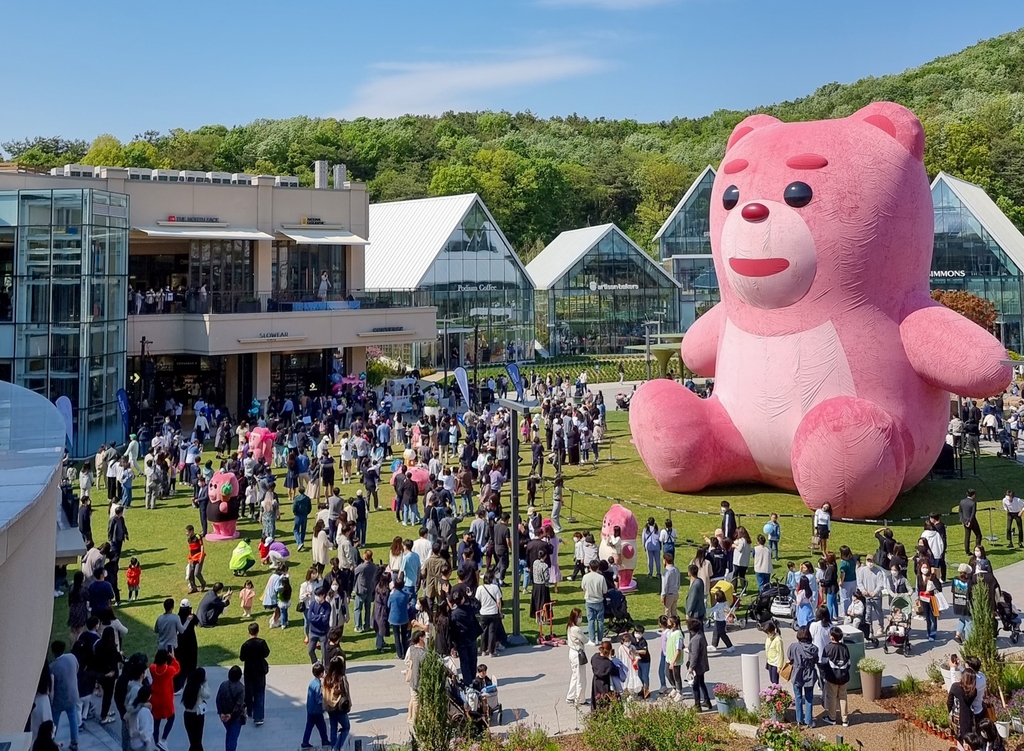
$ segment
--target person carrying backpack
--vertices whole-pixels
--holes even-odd
[[[677,536],[672,524],[671,519],[666,519],[664,528],[659,532],[659,540],[661,548],[662,557],[666,554],[675,554]]]
[[[295,494],[292,505],[292,510],[294,518],[293,527],[293,533],[298,552],[303,550],[307,529],[307,520],[312,511],[312,502],[309,496],[302,492]]]
[[[825,681],[824,713],[823,722],[834,725],[841,719],[843,727],[849,726],[846,684],[850,681],[850,651],[843,642],[843,632],[839,627],[833,627],[829,633],[830,641],[824,651],[825,659],[823,672]],[[840,717],[836,716],[838,710]]]

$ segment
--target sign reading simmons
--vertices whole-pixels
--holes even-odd
[[[592,291],[606,291],[629,290],[639,290],[639,285],[626,283],[622,284],[600,284],[594,280],[589,283],[589,289]]]
[[[934,279],[937,278],[966,278],[966,270],[961,269],[959,270],[930,270],[930,278]]]

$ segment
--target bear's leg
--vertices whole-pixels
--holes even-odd
[[[833,517],[878,518],[888,510],[899,492],[903,482],[906,468],[905,450],[899,427],[892,417],[873,402],[846,396],[826,400],[804,415],[795,435],[791,454],[794,480],[802,499],[809,508],[817,509],[827,502],[831,504]]]
[[[741,435],[717,398],[701,399],[680,384],[666,379],[657,379],[649,382],[638,389],[630,404],[630,426],[634,442],[645,464],[661,488],[670,492],[696,492],[712,484],[760,480],[760,474]]]

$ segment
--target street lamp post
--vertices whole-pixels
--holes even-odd
[[[477,394],[477,407],[478,413],[482,411],[483,397],[480,383],[479,382],[479,361],[480,357],[479,342],[479,323],[474,323],[474,382]]]
[[[519,551],[519,477],[520,445],[518,426],[524,417],[529,415],[531,407],[535,407],[537,404],[502,398],[497,400],[499,405],[510,411],[509,435],[510,439],[510,473],[511,537],[512,560],[517,560],[515,551]],[[526,640],[521,634],[521,600],[520,579],[517,565],[512,571],[512,632],[509,636],[509,645],[518,646],[526,644]]]
[[[646,372],[647,380],[650,381],[652,376],[651,369],[651,353],[650,330],[652,326],[658,326],[660,334],[660,320],[648,320],[641,323],[645,330],[645,342]]]
[[[445,318],[440,321],[443,325],[443,369],[442,394],[447,399],[448,383],[449,350],[448,329],[449,323],[458,320],[450,318]]]

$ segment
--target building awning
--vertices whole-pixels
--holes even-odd
[[[171,226],[145,227],[132,227],[133,231],[141,232],[152,238],[187,239],[232,240],[247,240],[251,241],[266,240],[274,240],[273,236],[255,228],[243,227],[228,227],[184,226],[179,227]]]
[[[318,245],[369,245],[369,241],[345,230],[335,229],[281,229],[280,233],[299,244]]]

